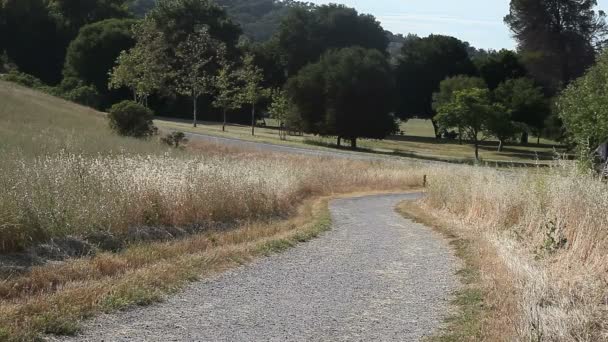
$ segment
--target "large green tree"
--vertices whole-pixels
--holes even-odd
[[[66,26],[75,33],[83,26],[89,24],[112,18],[123,18],[129,16],[128,8],[127,4],[128,0],[48,0],[51,10],[60,20],[62,24]]]
[[[386,52],[389,43],[386,33],[379,23],[372,15],[360,14],[354,9],[342,5],[330,4],[312,8],[300,7],[293,8],[283,20],[275,37],[280,51],[280,62],[286,69],[289,75],[293,75],[308,63],[316,62],[322,54],[330,49],[358,46]]]
[[[572,144],[578,146],[582,157],[589,158],[592,151],[600,144],[608,141],[608,95],[608,53],[604,53],[599,59],[597,65],[591,67],[583,77],[575,81],[564,90],[557,103],[558,113],[563,122],[568,138]]]
[[[519,51],[523,54],[528,68],[532,75],[546,86],[550,91],[557,91],[582,74],[594,62],[596,49],[605,44],[606,30],[605,13],[596,11],[597,0],[511,0],[510,7],[510,13],[504,18],[519,44]]]
[[[494,94],[496,101],[502,104],[512,111],[512,120],[524,124],[526,129],[522,131],[521,143],[527,143],[529,132],[536,134],[539,143],[540,141],[540,136],[546,120],[550,113],[549,101],[545,97],[541,88],[535,85],[533,80],[526,78],[519,78],[506,81],[502,83],[495,89]]]
[[[76,39],[71,42],[67,51],[64,72],[64,77],[74,77],[81,80],[85,83],[94,85],[99,93],[103,94],[106,102],[114,102],[111,95],[108,91],[108,86],[109,75],[114,65],[116,60],[122,51],[130,49],[135,43],[132,30],[137,21],[130,19],[110,19],[84,26],[80,31]]]
[[[376,50],[355,47],[331,51],[324,55],[319,62],[305,67],[287,85],[287,93],[296,111],[301,115],[309,132],[327,135],[331,135],[350,140],[352,148],[356,148],[358,138],[382,139],[398,129],[392,113],[394,106],[394,85],[391,68],[384,54]]]
[[[473,60],[478,70],[480,75],[485,81],[490,90],[494,90],[501,83],[509,79],[513,79],[527,76],[527,71],[516,52],[504,49],[499,51],[492,51],[488,53],[481,54]]]
[[[476,71],[468,53],[468,45],[453,37],[438,35],[431,35],[425,38],[408,39],[403,47],[396,69],[397,85],[400,99],[397,112],[398,116],[404,119],[415,117],[427,119],[433,119],[435,112],[432,107],[433,94],[439,90],[440,82],[448,77],[458,75],[475,75]],[[439,136],[439,130],[434,120],[433,121],[436,135]]]

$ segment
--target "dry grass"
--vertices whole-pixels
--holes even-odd
[[[608,186],[596,179],[578,174],[568,169],[556,168],[550,171],[533,170],[515,173],[479,168],[452,168],[437,169],[431,177],[428,195],[421,206],[438,217],[457,234],[472,241],[480,262],[479,266],[486,302],[495,311],[484,322],[483,331],[488,340],[575,341],[598,341],[608,339],[608,218],[605,214],[608,210]]]

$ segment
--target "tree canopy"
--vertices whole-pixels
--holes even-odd
[[[493,90],[497,88],[499,84],[507,80],[524,77],[527,75],[527,70],[516,53],[512,51],[503,49],[497,52],[493,51],[479,55],[475,58],[473,60],[478,70],[480,75],[485,81],[490,90]]]
[[[571,81],[581,75],[595,60],[596,49],[605,44],[607,29],[605,18],[605,14],[594,10],[597,4],[597,0],[511,0],[510,7],[510,13],[505,17],[505,21],[510,27],[519,45],[519,49],[523,54],[527,67],[534,77],[554,92],[564,87]]]
[[[305,131],[323,135],[333,135],[350,140],[352,147],[356,147],[358,138],[382,139],[398,130],[392,113],[394,100],[394,84],[391,73],[391,68],[384,54],[376,50],[355,47],[331,51],[325,54],[318,63],[308,65],[289,81],[286,89],[288,96],[296,111],[305,123]]]
[[[401,118],[419,117],[432,119],[434,115],[432,104],[433,93],[437,92],[441,81],[448,77],[458,75],[475,75],[476,71],[468,53],[468,45],[453,37],[437,35],[431,35],[425,38],[409,39],[403,47],[396,69],[397,84],[400,100],[397,113]]]
[[[311,8],[299,7],[293,8],[283,20],[275,37],[280,56],[279,62],[285,67],[289,75],[293,75],[308,63],[316,62],[322,54],[328,50],[354,46],[359,46],[365,48],[376,49],[384,53],[387,49],[389,43],[386,33],[379,23],[373,16],[360,14],[354,9],[343,5],[331,4]]]
[[[137,21],[132,19],[109,19],[92,24],[84,26],[80,31],[78,35],[70,44],[67,51],[64,69],[64,76],[69,77],[75,77],[87,84],[91,84],[95,86],[98,92],[107,95],[108,91],[109,70],[114,66],[116,60],[122,51],[130,49],[135,43],[132,30]]]

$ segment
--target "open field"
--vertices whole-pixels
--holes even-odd
[[[390,137],[385,140],[370,140],[362,139],[358,141],[358,147],[363,151],[376,152],[414,158],[460,162],[465,161],[474,162],[474,148],[466,143],[461,145],[458,141],[438,140],[434,138],[432,125],[429,121],[414,119],[402,124],[402,131],[406,134]],[[226,132],[222,132],[221,124],[209,122],[201,123],[198,128],[193,128],[190,121],[159,118],[155,121],[159,127],[174,130],[235,138],[247,140],[293,146],[323,149],[335,148],[335,139],[309,135],[297,136],[289,136],[287,141],[280,140],[276,129],[271,127],[273,120],[267,120],[268,127],[256,127],[256,136],[252,136],[250,126],[229,125]],[[524,146],[514,144],[505,146],[502,152],[497,152],[498,143],[493,141],[482,142],[481,156],[484,161],[489,162],[537,163],[546,164],[564,152],[563,148],[554,142],[542,139],[540,145],[532,144]]]

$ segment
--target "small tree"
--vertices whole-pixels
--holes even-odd
[[[193,104],[193,127],[197,127],[197,106],[198,98],[204,94],[209,94],[213,92],[213,85],[218,67],[224,58],[226,49],[225,44],[211,37],[206,28],[202,28],[194,33],[189,35],[186,40],[178,45],[175,51],[176,60],[173,64],[172,76],[175,89],[179,94],[191,97]]]
[[[110,73],[108,89],[118,89],[124,87],[129,88],[132,92],[134,101],[147,106],[147,98],[155,91],[160,89],[168,76],[168,58],[166,54],[166,45],[162,36],[149,22],[145,22],[134,27],[134,35],[137,41],[136,46],[127,51],[122,51],[116,61],[116,65]]]
[[[131,101],[124,101],[112,106],[108,113],[109,127],[120,135],[141,138],[145,138],[156,134],[157,130],[153,123],[153,115],[152,111],[138,103]]]
[[[239,96],[242,91],[238,76],[233,70],[231,64],[224,62],[215,81],[215,86],[217,91],[213,105],[213,106],[222,110],[223,114],[223,120],[222,131],[224,131],[227,123],[227,111],[239,109],[241,106]]]
[[[434,118],[441,128],[448,129],[454,127],[459,127],[467,139],[473,143],[475,150],[475,158],[479,161],[479,147],[482,137],[479,136],[487,132],[488,123],[492,115],[496,109],[494,105],[491,101],[489,90],[485,89],[474,88],[455,92],[453,101],[442,106],[438,109],[438,113]]]
[[[255,122],[256,104],[265,96],[266,90],[261,86],[264,79],[262,70],[255,64],[254,55],[247,54],[243,60],[243,66],[239,74],[240,78],[245,85],[242,89],[240,98],[242,104],[247,104],[251,106],[251,121],[252,135],[255,135]]]
[[[272,118],[276,119],[279,123],[279,135],[281,140],[286,140],[286,136],[285,125],[288,117],[289,109],[289,101],[284,91],[280,89],[273,90],[272,98],[272,102],[268,110]]]
[[[183,132],[178,131],[167,134],[165,137],[161,138],[161,142],[162,142],[172,147],[176,148],[180,148],[182,144],[187,144],[188,140]]]
[[[502,152],[505,142],[511,139],[520,131],[520,127],[512,121],[511,113],[507,108],[500,104],[492,104],[492,111],[488,117],[486,125],[487,132],[493,136],[499,141],[498,152]]]

